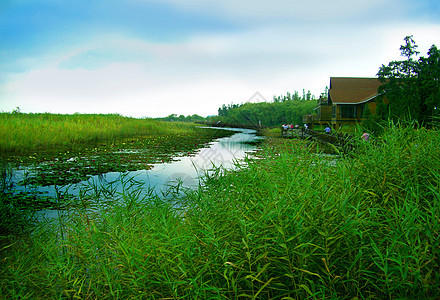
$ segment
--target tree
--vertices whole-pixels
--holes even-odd
[[[431,122],[437,107],[439,106],[439,83],[439,58],[440,56],[439,51],[434,44],[428,53],[428,58],[421,57],[418,61],[413,57],[419,55],[418,48],[412,36],[407,36],[404,38],[405,44],[400,47],[401,55],[407,59],[400,61],[391,61],[388,66],[382,65],[377,75],[382,84],[379,89],[379,92],[382,96],[379,101],[377,110],[378,116],[382,119],[390,119],[394,120],[407,119],[417,120],[422,125],[426,125]]]
[[[430,122],[438,120],[440,104],[440,50],[434,45],[429,49],[427,58],[423,57],[419,59],[419,67],[418,86],[420,90],[420,94],[423,101],[420,108],[420,113],[424,116],[426,116],[425,121]]]
[[[311,99],[312,101],[312,95],[309,89],[306,95],[306,100],[310,101]]]
[[[296,91],[294,91],[293,100],[300,100],[300,97],[298,91],[294,90]]]

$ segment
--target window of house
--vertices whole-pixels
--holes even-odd
[[[343,118],[356,118],[356,106],[354,105],[341,105],[340,108],[340,117]]]
[[[359,111],[360,117],[364,117],[364,115],[366,108],[366,104],[361,104],[359,107]]]
[[[336,105],[333,105],[332,108],[332,118],[336,118]]]

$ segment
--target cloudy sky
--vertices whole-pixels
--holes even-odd
[[[432,43],[440,47],[440,1],[436,0],[252,0],[12,0],[0,0],[0,111],[10,111],[19,106],[22,112],[81,113],[119,113],[126,116],[141,117],[159,117],[171,114],[198,114],[204,116],[215,114],[222,104],[247,102],[258,91],[267,100],[287,92],[310,90],[316,97],[328,86],[330,76],[374,77],[382,64],[401,59],[399,48],[405,36],[412,34],[424,57]]]

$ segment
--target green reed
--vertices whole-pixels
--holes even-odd
[[[79,145],[101,142],[106,142],[118,140],[126,138],[144,136],[161,136],[175,134],[193,133],[194,129],[194,125],[189,123],[167,122],[150,119],[140,119],[125,117],[114,114],[103,115],[97,114],[84,114],[66,115],[45,113],[41,114],[0,113],[0,152],[21,152],[32,151],[42,149],[49,149],[55,146],[74,148]]]
[[[13,298],[87,298],[200,299],[329,299],[439,298],[440,281],[440,159],[437,148],[440,138],[439,131],[392,126],[386,130],[381,144],[359,142],[356,155],[339,158],[318,155],[302,142],[293,140],[270,140],[261,155],[264,159],[250,160],[236,171],[217,170],[206,177],[206,185],[179,198],[179,205],[151,194],[140,198],[137,185],[128,178],[127,190],[119,194],[101,192],[103,200],[116,200],[115,204],[90,212],[80,209],[71,212],[64,224],[62,236],[57,222],[50,222],[35,229],[30,239],[19,239],[10,247],[0,250],[4,263],[0,268],[0,294]]]
[[[0,248],[3,244],[3,238],[10,234],[16,234],[18,235],[27,233],[32,222],[31,214],[32,215],[31,209],[21,207],[17,205],[16,200],[10,196],[13,192],[12,173],[12,168],[5,164],[0,163]]]

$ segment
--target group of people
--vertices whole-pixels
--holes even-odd
[[[288,129],[292,130],[294,128],[292,124],[283,124],[282,127],[283,130],[290,130]]]
[[[285,136],[290,136],[293,134],[293,130],[299,130],[301,129],[302,133],[308,132],[308,125],[306,124],[304,124],[304,128],[302,128],[297,124],[295,125],[291,124],[283,124],[281,127],[282,135]]]
[[[295,129],[299,130],[300,129],[300,125],[296,124],[297,125],[289,124],[283,124],[282,127],[281,126],[283,132],[288,131],[286,130],[291,130]],[[308,124],[304,124],[304,126],[302,130],[305,132],[308,132],[309,127]]]
[[[295,129],[299,129],[299,125],[295,125],[295,126],[292,124],[283,124],[282,127],[283,130],[293,130],[295,127]]]
[[[282,126],[282,130],[284,131],[296,129],[299,129],[300,126],[299,125],[287,124],[283,124]],[[363,131],[363,133],[361,137],[364,141],[369,141],[370,139],[370,134],[365,131]],[[330,126],[328,125],[327,125],[324,130],[326,134],[331,134],[332,130]],[[307,132],[308,130],[308,124],[304,124],[304,132]]]

